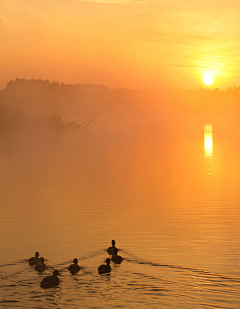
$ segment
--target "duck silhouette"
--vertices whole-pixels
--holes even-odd
[[[42,272],[47,268],[45,264],[44,263],[44,258],[42,257],[40,258],[39,259],[39,263],[36,264],[34,268],[36,270],[39,272]]]
[[[114,263],[119,264],[123,261],[123,260],[122,256],[116,254],[112,255],[112,258],[111,259]]]
[[[80,270],[80,266],[78,265],[78,261],[76,258],[73,260],[73,264],[71,264],[68,268],[68,269],[72,274],[72,275],[76,273]]]
[[[43,288],[49,288],[54,287],[59,285],[59,279],[60,278],[56,277],[60,275],[58,271],[59,270],[54,270],[52,276],[48,276],[44,278],[41,282],[40,286]]]
[[[117,254],[118,250],[115,245],[115,240],[112,240],[112,246],[107,249],[107,251],[109,255]]]
[[[99,274],[107,273],[111,272],[110,259],[108,258],[104,261],[108,264],[106,265],[104,264],[99,266],[98,269]]]
[[[29,265],[34,266],[32,265],[36,265],[39,261],[39,252],[36,252],[35,255],[35,257],[31,257],[29,260]]]

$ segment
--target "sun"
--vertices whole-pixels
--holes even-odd
[[[203,81],[205,85],[211,85],[213,81],[213,79],[212,75],[208,74],[207,74],[205,75],[204,76]]]

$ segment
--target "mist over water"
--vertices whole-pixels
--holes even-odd
[[[14,81],[1,93],[0,158],[1,179],[0,242],[1,250],[0,265],[2,306],[6,308],[40,308],[42,303],[44,308],[97,308],[119,307],[132,308],[202,308],[215,306],[221,308],[239,308],[240,268],[239,189],[240,185],[239,144],[240,130],[236,103],[240,89],[218,94],[219,109],[212,93],[198,92],[184,93],[171,91],[157,94],[155,90],[145,92],[123,89],[111,90],[103,86],[80,85],[76,86],[53,84],[41,81]],[[113,238],[125,259],[121,265],[114,266],[110,276],[99,276],[96,269],[107,257],[106,250]],[[60,287],[45,293],[40,289],[39,283],[44,276],[50,274],[55,267],[61,272]],[[45,258],[48,269],[41,275],[35,273],[25,260],[33,256],[37,250]],[[76,256],[83,269],[78,275],[70,276],[66,268]],[[207,97],[201,104],[191,99]]]

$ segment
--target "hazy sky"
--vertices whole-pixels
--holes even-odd
[[[101,0],[97,1],[65,0],[0,0],[0,64],[1,68],[0,83],[0,89],[4,88],[7,82],[18,77],[29,79],[33,78],[68,83],[83,83],[104,84],[113,88],[120,87],[141,88],[176,87],[186,89],[193,89],[204,85],[202,81],[203,75],[207,72],[213,73],[214,81],[211,87],[225,88],[231,86],[240,86],[240,0]]]

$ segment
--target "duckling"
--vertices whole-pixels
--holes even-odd
[[[44,278],[41,282],[40,286],[43,288],[48,288],[52,287],[60,285],[59,284],[59,279],[60,278],[56,277],[60,275],[58,271],[59,270],[54,270],[52,276],[48,276]]]
[[[118,250],[115,246],[115,240],[112,240],[112,247],[109,247],[107,250],[107,251],[109,255],[112,255],[116,252],[117,255]]]
[[[35,255],[35,257],[31,257],[29,260],[29,265],[32,265],[30,266],[35,265],[39,262],[39,252],[36,252]]]
[[[79,271],[80,270],[80,266],[78,264],[78,260],[75,258],[73,261],[74,264],[71,264],[68,268],[68,269],[72,274],[73,275]]]
[[[110,259],[108,258],[104,261],[108,264],[107,265],[103,265],[105,264],[99,266],[98,269],[99,274],[107,273],[111,272]]]
[[[40,272],[42,272],[46,269],[46,265],[44,263],[44,259],[42,256],[39,260],[39,263],[36,264],[34,268],[36,270]]]

